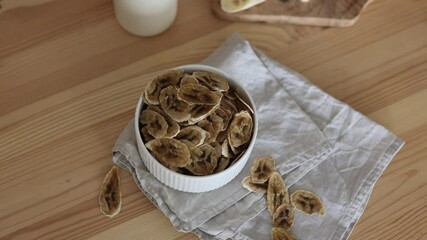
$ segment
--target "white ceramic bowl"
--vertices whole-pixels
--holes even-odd
[[[246,151],[245,152],[236,163],[221,172],[206,176],[190,176],[174,172],[161,164],[149,153],[142,140],[139,128],[139,120],[141,111],[144,107],[144,103],[141,96],[140,98],[135,113],[134,122],[137,144],[140,155],[144,163],[148,169],[159,181],[172,188],[180,191],[197,193],[198,192],[205,192],[213,190],[223,186],[235,178],[246,164],[252,150],[257,134],[258,126],[258,122],[255,105],[252,99],[244,88],[240,85],[238,81],[229,75],[213,67],[202,65],[185,65],[178,68],[190,73],[196,71],[205,71],[217,74],[223,77],[229,81],[230,86],[232,86],[246,102],[250,104],[252,108],[255,111],[253,119],[254,123],[252,139]]]

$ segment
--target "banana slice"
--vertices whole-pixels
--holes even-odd
[[[220,157],[214,147],[210,145],[206,144],[199,147],[198,148],[201,152],[201,154],[192,159],[194,160],[188,164],[185,168],[195,175],[201,176],[208,175],[212,174],[217,165],[219,157]]]
[[[294,222],[294,211],[290,203],[284,203],[277,208],[273,215],[273,226],[278,227],[284,228],[285,230],[289,230],[292,226]]]
[[[248,176],[244,178],[242,182],[243,187],[247,189],[252,192],[263,193],[267,193],[268,186],[268,182],[262,183],[261,184],[255,183],[252,181],[251,176]]]
[[[289,194],[287,190],[287,188],[281,175],[277,172],[273,172],[270,176],[268,183],[267,196],[267,206],[269,211],[271,215],[273,215],[278,207],[283,204],[285,203],[289,203]]]
[[[289,232],[283,228],[279,227],[273,227],[271,233],[271,239],[274,240],[295,240],[295,237]]]
[[[145,109],[141,114],[140,117],[140,121],[142,124],[146,124],[146,128],[149,134],[155,138],[161,138],[165,136],[167,132],[168,128],[168,124],[162,115],[154,111]]]
[[[229,13],[233,13],[245,10],[261,3],[265,2],[267,0],[221,0],[221,9],[225,12]]]
[[[179,132],[175,138],[179,140],[187,140],[196,145],[196,146],[200,146],[201,145],[205,142],[206,138],[209,138],[210,136],[209,132],[208,132],[201,128],[197,126],[191,126],[184,128]]]
[[[155,139],[145,144],[146,146],[151,152],[156,159],[161,163],[169,167],[185,167],[191,161],[190,156],[190,152],[187,146],[179,140],[167,138],[161,138],[159,139]]]
[[[305,213],[310,215],[314,213],[319,213],[320,215],[324,215],[326,211],[324,206],[319,196],[318,196],[314,193],[304,190],[298,190],[291,194],[291,202],[294,207],[298,210]]]
[[[112,168],[105,177],[103,181],[99,195],[99,204],[101,212],[106,216],[110,218],[116,216],[120,212],[122,203],[122,197],[120,184],[119,169],[117,166],[113,166]]]
[[[261,184],[267,182],[270,176],[275,170],[275,162],[272,158],[268,156],[264,156],[257,159],[253,162],[253,164],[251,168],[251,178],[253,183]]]

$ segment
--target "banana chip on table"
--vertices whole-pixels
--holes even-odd
[[[273,240],[295,240],[295,237],[289,232],[283,228],[277,227],[273,227],[271,233],[272,237],[270,238]]]
[[[280,227],[286,230],[289,230],[292,226],[294,222],[294,211],[290,203],[284,203],[277,208],[272,217],[273,217],[273,226],[276,227]]]
[[[242,182],[243,187],[247,189],[252,192],[261,193],[267,193],[268,187],[268,182],[260,183],[254,183],[251,178],[251,176],[248,176],[244,178]]]
[[[267,193],[267,207],[272,217],[273,223],[271,234],[271,240],[293,240],[296,238],[289,232],[294,222],[294,208],[310,215],[314,213],[325,214],[325,208],[319,197],[314,193],[304,190],[296,190],[290,197],[283,178],[279,173],[275,171],[275,161],[270,157],[267,156],[256,159],[251,167],[251,175],[244,178],[242,182],[243,187],[252,192],[263,193]],[[230,154],[229,144],[222,144],[222,154]]]
[[[116,216],[120,212],[122,203],[122,197],[120,184],[119,169],[117,166],[113,166],[112,168],[105,177],[102,183],[99,195],[99,201],[100,211],[106,216],[110,218]]]
[[[286,187],[285,183],[281,176],[278,172],[273,172],[270,176],[268,183],[267,198],[267,207],[271,215],[273,215],[278,207],[283,204],[285,203],[289,203],[289,194]]]
[[[251,178],[253,183],[256,183],[261,184],[267,182],[270,176],[275,170],[275,162],[271,157],[265,156],[267,157],[261,157],[255,160],[251,168]]]
[[[291,202],[294,207],[300,211],[310,215],[314,213],[319,213],[320,215],[324,215],[325,213],[325,209],[323,204],[320,198],[315,194],[311,192],[304,190],[298,190],[291,194]]]

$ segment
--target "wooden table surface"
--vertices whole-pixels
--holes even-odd
[[[357,24],[350,28],[323,28],[302,26],[235,23],[218,20],[211,14],[209,1],[191,0],[180,0],[177,19],[168,31],[156,37],[144,38],[133,36],[121,29],[114,18],[112,0],[0,0],[0,239],[196,239],[195,235],[176,232],[170,223],[138,189],[129,173],[121,170],[123,201],[122,212],[111,220],[100,214],[97,199],[99,187],[104,176],[112,166],[111,149],[121,130],[132,117],[137,100],[147,81],[160,71],[174,66],[200,62],[234,32],[238,32],[271,57],[300,72],[327,92],[393,131],[407,142],[377,183],[364,215],[358,223],[350,239],[427,239],[427,0],[376,0],[368,7]]]

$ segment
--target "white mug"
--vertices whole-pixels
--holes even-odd
[[[177,0],[114,0],[115,16],[121,26],[128,31],[133,34],[141,36],[153,36],[161,33],[171,26],[177,14]]]

